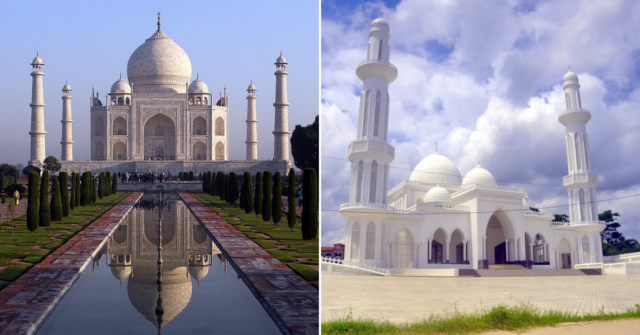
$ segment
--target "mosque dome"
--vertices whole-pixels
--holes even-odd
[[[275,64],[289,64],[285,61],[287,60],[283,57],[282,52],[280,52],[280,56],[277,59]]]
[[[72,91],[71,87],[67,84],[69,83],[66,83],[62,90],[63,91]]]
[[[247,91],[256,91],[256,87],[251,83],[248,87]]]
[[[160,22],[158,22],[158,30],[133,52],[128,62],[127,69],[127,75],[129,80],[132,84],[135,93],[185,93],[185,83],[189,83],[192,72],[191,62],[185,51],[160,30]]]
[[[372,22],[371,27],[371,31],[377,30],[381,30],[386,32],[388,33],[390,32],[390,28],[388,22],[381,16],[382,17],[378,18]]]
[[[37,55],[33,60],[31,65],[44,65],[44,64],[41,58]]]
[[[483,187],[496,188],[498,186],[492,174],[487,170],[483,168],[478,164],[477,166],[468,172],[465,176],[461,186],[462,188],[471,187],[479,185]]]
[[[189,272],[192,278],[193,277],[198,282],[204,278],[208,274],[209,268],[208,266],[190,266],[189,268]]]
[[[563,76],[564,85],[571,84],[579,84],[579,80],[577,75],[569,69],[569,71]]]
[[[462,177],[460,172],[454,163],[446,157],[436,152],[425,158],[415,167],[410,176],[410,180],[412,181],[437,184],[447,184],[460,185],[462,181]]]
[[[199,79],[199,73],[197,77],[189,86],[189,93],[208,93],[208,87],[203,81]]]
[[[131,266],[113,265],[110,268],[112,275],[116,278],[121,282],[127,278],[131,273]]]
[[[131,93],[131,88],[129,84],[124,80],[123,80],[121,76],[112,86],[110,92],[111,93]]]
[[[426,203],[445,203],[450,204],[452,201],[451,197],[448,191],[444,188],[437,185],[429,190],[426,195],[424,201]]]

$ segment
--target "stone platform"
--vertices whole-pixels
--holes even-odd
[[[267,161],[68,161],[62,162],[62,170],[68,173],[90,171],[94,173],[107,172],[171,172],[175,177],[180,172],[192,171],[197,174],[212,171],[221,171],[225,173],[235,172],[240,175],[247,171],[254,175],[258,172],[269,171],[273,173],[280,171],[285,176],[291,167],[291,161]]]
[[[141,196],[143,192],[136,192],[131,194],[73,237],[38,264],[33,267],[0,292],[0,335],[34,334],[53,310],[59,301],[79,277],[105,243],[114,230]]]
[[[319,334],[319,293],[317,289],[249,238],[240,231],[194,197],[186,192],[178,192],[180,197],[208,233],[219,249],[270,315],[284,334]]]

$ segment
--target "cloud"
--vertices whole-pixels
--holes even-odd
[[[568,64],[580,77],[583,106],[592,111],[592,120],[587,124],[593,171],[601,176],[598,199],[604,200],[640,193],[640,156],[640,114],[640,40],[634,36],[640,28],[640,3],[620,1],[596,2],[555,1],[530,3],[526,6],[516,1],[477,2],[404,0],[392,9],[383,8],[391,29],[391,60],[399,69],[398,79],[390,85],[390,143],[397,148],[389,180],[390,188],[407,177],[419,161],[434,150],[434,142],[438,141],[438,151],[453,160],[464,174],[479,161],[503,184],[525,187],[533,206],[542,207],[567,205],[567,197],[561,181],[567,170],[564,136],[566,128],[556,120],[565,105],[561,83]],[[372,3],[358,6],[338,19],[322,19],[322,245],[328,245],[343,240],[346,221],[336,211],[341,203],[347,202],[350,176],[346,153],[349,143],[355,139],[355,128],[361,83],[355,75],[356,65],[365,58],[369,25],[383,5]],[[640,197],[600,202],[598,206],[600,212],[611,209],[620,213],[623,234],[640,239]],[[548,210],[554,213],[567,213],[565,207]]]

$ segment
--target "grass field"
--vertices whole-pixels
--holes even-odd
[[[568,322],[609,321],[623,319],[640,318],[640,304],[636,304],[635,308],[621,313],[610,313],[580,314],[549,310],[539,310],[530,304],[523,303],[513,306],[496,306],[490,309],[471,313],[454,312],[446,315],[435,315],[425,320],[413,323],[397,324],[386,321],[378,321],[366,318],[354,319],[349,315],[322,323],[322,334],[479,334],[484,332],[497,330],[521,332],[532,328],[554,326]]]
[[[8,268],[0,274],[0,289],[16,279],[31,267],[39,262],[69,239],[126,197],[129,193],[119,192],[110,196],[100,199],[94,204],[90,204],[85,207],[78,207],[71,212],[69,216],[58,222],[51,222],[50,227],[40,227],[32,233],[26,228],[26,216],[22,216],[10,221],[0,224],[0,266]],[[12,229],[13,222],[15,225],[15,241],[13,240]]]
[[[241,231],[274,256],[290,267],[313,285],[318,287],[319,242],[318,238],[308,241],[303,240],[300,228],[300,219],[298,218],[293,231],[287,226],[286,213],[283,213],[282,220],[277,226],[271,221],[265,222],[261,217],[257,217],[254,213],[247,214],[237,206],[232,206],[216,197],[203,193],[192,193],[195,197]]]

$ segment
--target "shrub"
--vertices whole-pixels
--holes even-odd
[[[27,216],[27,228],[32,232],[38,228],[39,222],[39,177],[40,179],[38,172],[33,171],[28,174],[29,179],[28,184],[28,193]]]
[[[68,182],[68,176],[67,172],[60,172],[59,175],[59,180],[60,192],[61,202],[63,217],[67,217],[70,213],[69,201]]]
[[[281,179],[281,173],[276,171],[273,182],[272,206],[272,219],[273,223],[277,225],[281,221],[282,205]]]
[[[23,169],[22,171],[24,175],[29,176],[30,174],[30,172],[36,172],[38,175],[39,176],[41,171],[42,170],[38,167],[31,165],[29,165],[24,168]],[[17,183],[17,177],[15,182]]]
[[[71,180],[71,188],[69,200],[69,206],[70,210],[74,210],[76,206],[76,200],[75,202],[76,196],[76,173],[72,171]]]
[[[4,190],[5,186],[5,181],[4,174],[1,174],[0,172],[0,193]]]
[[[97,183],[96,179],[92,178],[91,189],[91,201],[92,203],[96,203],[97,201]]]
[[[262,205],[262,195],[263,197],[262,190],[262,173],[258,172],[256,176],[255,196],[254,197],[254,210],[256,214],[256,216],[260,216],[261,215]]]
[[[231,172],[228,178],[229,179],[228,186],[228,193],[229,203],[233,205],[235,205],[235,203],[238,199],[239,195],[238,180],[237,175],[235,172]]]
[[[118,177],[117,173],[113,173],[112,177],[111,188],[111,194],[113,194],[117,193],[118,183]]]
[[[52,189],[52,193],[50,205],[50,211],[51,211],[50,215],[51,221],[58,221],[62,220],[63,215],[62,208],[60,188],[59,181],[57,177],[53,177]]]
[[[291,229],[292,232],[294,227],[296,222],[295,191],[296,193],[295,186],[295,181],[296,177],[294,168],[290,168],[289,172],[288,179],[289,184],[287,192],[288,196],[288,206],[287,221],[288,225]]]
[[[316,238],[318,231],[318,187],[316,171],[312,168],[308,168],[304,170],[302,191],[303,201],[303,206],[301,215],[302,233],[304,240],[310,240]]]
[[[39,211],[39,226],[46,227],[50,226],[51,216],[50,210],[48,192],[49,194],[49,174],[47,170],[45,170],[42,175],[40,186]]]
[[[80,206],[81,194],[81,178],[80,173],[76,173],[76,180],[75,205],[76,208]]]
[[[43,164],[43,165],[45,169],[46,170],[52,174],[53,174],[61,170],[62,166],[62,164],[58,161],[56,157],[52,156],[49,156],[44,159]]]
[[[243,186],[242,193],[244,210],[247,214],[252,212],[253,208],[253,196],[252,177],[250,172],[245,172],[243,178]]]
[[[272,177],[270,171],[264,171],[262,178],[263,197],[262,202],[262,215],[263,221],[270,221],[271,219],[271,189]]]
[[[217,185],[216,190],[216,194],[222,201],[222,189],[224,182],[224,176],[223,172],[219,171],[217,174],[216,181],[216,185]]]
[[[80,202],[81,206],[85,207],[86,206],[91,202],[92,194],[91,189],[92,179],[91,172],[87,172],[89,171],[83,173],[81,187],[81,193]]]
[[[208,193],[208,182],[209,184],[208,177],[208,173],[205,173],[203,177],[202,184],[202,190],[204,193]]]
[[[18,192],[20,196],[20,199],[22,199],[22,195],[27,192],[27,189],[23,186],[25,185],[17,184],[12,184],[5,187],[5,192],[8,197],[12,198],[15,191],[19,191]]]
[[[228,195],[229,185],[229,176],[228,174],[224,174],[223,185],[223,200],[228,203],[230,203],[228,199],[229,199]]]
[[[210,180],[210,185],[209,194],[213,196],[215,196],[217,195],[216,188],[216,180],[217,176],[216,172],[212,172]]]
[[[189,177],[189,181],[193,181],[194,179],[194,175],[193,171],[190,171],[189,174],[188,179]]]
[[[105,196],[105,191],[104,193],[105,187],[105,176],[103,172],[101,172],[98,177],[98,198],[101,199]]]
[[[106,172],[105,186],[104,195],[107,196],[111,195],[111,182],[112,176],[111,172]]]

